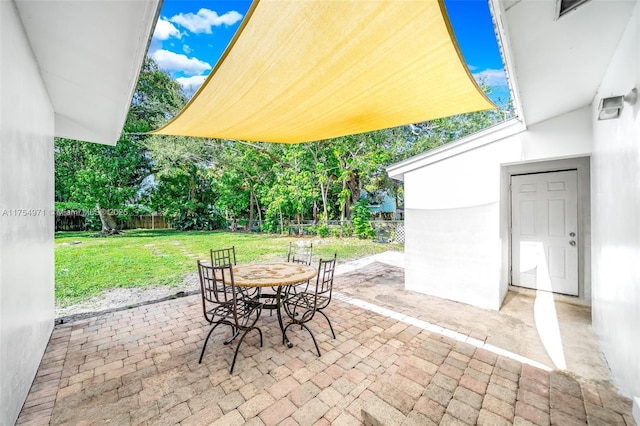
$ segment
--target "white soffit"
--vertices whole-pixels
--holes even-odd
[[[637,0],[591,0],[556,20],[557,8],[556,0],[500,0],[501,18],[506,21],[507,37],[517,88],[524,121],[529,125],[578,109],[591,103],[631,15]]]
[[[55,112],[55,136],[114,145],[119,138],[160,8],[160,1],[114,0],[16,0],[16,6],[38,64]]]
[[[405,174],[424,167],[470,151],[522,132],[526,130],[526,126],[519,120],[515,118],[493,126],[472,134],[450,143],[446,144],[391,165],[386,168],[388,175],[393,179],[404,181]]]

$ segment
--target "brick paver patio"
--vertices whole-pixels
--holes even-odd
[[[196,295],[78,320],[56,326],[18,423],[22,425],[66,424],[235,425],[435,425],[500,425],[504,424],[535,425],[633,425],[630,400],[618,395],[612,386],[558,371],[547,371],[483,348],[483,335],[471,329],[440,333],[409,316],[377,312],[354,305],[354,301],[339,293],[328,310],[337,336],[333,341],[323,318],[314,319],[312,326],[323,355],[318,358],[307,332],[297,328],[288,334],[294,345],[290,350],[282,345],[276,316],[265,312],[259,322],[265,337],[264,346],[259,348],[257,334],[249,334],[243,342],[233,376],[228,371],[236,343],[225,346],[221,342],[230,335],[228,328],[217,331],[210,342],[201,365],[197,360],[209,326],[202,318],[200,298]],[[349,274],[335,278],[337,288],[349,285]]]

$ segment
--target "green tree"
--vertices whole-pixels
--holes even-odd
[[[380,176],[386,176],[384,169],[394,159],[396,151],[399,147],[398,143],[401,139],[401,132],[394,129],[387,129],[342,137],[327,141],[333,148],[333,154],[337,161],[337,182],[340,186],[338,190],[338,200],[341,221],[351,217],[351,206],[360,199],[361,191],[367,188],[371,189],[381,183]]]
[[[85,143],[83,152],[85,156],[84,167],[75,172],[75,184],[73,188],[73,198],[85,204],[95,206],[101,221],[101,234],[108,234],[118,233],[112,210],[121,210],[125,204],[133,201],[140,185],[150,171],[148,162],[143,150],[138,143],[125,135],[123,135],[115,146],[108,146]]]
[[[311,172],[312,170],[312,180],[317,185],[320,196],[320,201],[322,208],[322,212],[321,217],[324,222],[324,227],[321,229],[326,229],[328,220],[330,219],[330,215],[334,210],[330,203],[331,191],[336,181],[338,168],[337,159],[330,148],[329,144],[320,142],[314,142],[303,145],[310,154],[312,159]]]
[[[54,154],[55,162],[55,202],[73,202],[73,191],[75,184],[75,172],[84,166],[85,158],[83,144],[72,140],[64,139],[55,139],[55,146]]]
[[[216,190],[219,196],[216,204],[220,210],[225,211],[230,219],[236,219],[248,213],[248,221],[247,225],[250,230],[254,227],[255,215],[259,216],[257,222],[262,223],[262,198],[273,181],[274,171],[274,166],[279,160],[270,150],[270,144],[220,140],[216,141],[216,150],[212,167],[216,176]]]
[[[150,197],[150,203],[157,211],[161,211],[175,229],[184,230],[213,230],[222,228],[226,226],[226,221],[222,215],[218,213],[214,206],[216,195],[212,189],[213,177],[209,169],[194,165],[190,168],[175,168],[164,170],[158,173],[159,180]]]
[[[272,187],[278,187],[278,191],[288,200],[286,212],[288,216],[294,218],[299,225],[306,217],[312,216],[311,212],[313,201],[317,199],[316,187],[313,181],[313,164],[308,152],[300,145],[289,145],[283,147],[279,165],[275,170],[276,179]]]
[[[217,195],[214,189],[215,177],[210,168],[213,158],[214,146],[210,139],[206,139],[177,136],[159,136],[155,135],[145,140],[145,145],[148,151],[148,156],[152,159],[154,184],[150,189],[149,202],[152,207],[169,219],[174,228],[184,230],[204,230],[219,229],[227,224],[214,207]]]

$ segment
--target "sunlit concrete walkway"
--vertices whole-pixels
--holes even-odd
[[[220,330],[209,344],[202,365],[197,362],[209,325],[203,320],[199,296],[189,296],[57,325],[17,424],[114,424],[335,425],[530,424],[542,425],[605,424],[632,425],[631,402],[617,393],[590,329],[589,309],[558,302],[549,305],[558,321],[541,327],[535,313],[537,297],[510,293],[500,313],[404,291],[401,256],[391,254],[340,266],[335,297],[328,311],[338,337],[333,341],[322,316],[311,324],[323,354],[318,358],[307,333],[295,328],[289,336],[294,345],[290,350],[282,345],[276,316],[265,313],[259,321],[266,341],[259,349],[257,336],[251,333],[242,345],[233,376],[228,371],[235,344],[223,346],[228,330]]]

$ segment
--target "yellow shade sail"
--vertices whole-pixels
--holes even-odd
[[[436,0],[260,0],[253,3],[240,29],[209,77],[187,105],[170,123],[153,133],[159,134],[289,143],[319,140],[435,119],[463,113],[495,108],[471,76],[456,45],[443,3]]]

